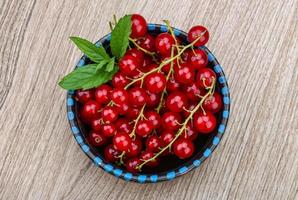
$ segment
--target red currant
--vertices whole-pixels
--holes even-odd
[[[108,145],[104,150],[104,157],[107,162],[117,162],[115,161],[119,160],[120,153],[117,149],[116,150],[112,144],[110,145]]]
[[[160,94],[158,94],[147,92],[148,96],[147,102],[146,106],[151,107],[157,107],[158,103],[159,105],[160,98]]]
[[[89,101],[90,100],[92,100],[94,95],[94,91],[92,90],[78,90],[75,92],[75,96],[76,100],[82,104],[83,104]]]
[[[92,119],[91,125],[92,129],[96,131],[101,131],[102,128],[101,123],[101,118],[97,118],[93,120]]]
[[[146,92],[143,88],[137,87],[132,88],[129,92],[129,100],[130,104],[134,105],[132,106],[136,106],[138,107],[142,106],[147,102],[148,96]]]
[[[89,100],[88,102],[84,104],[82,112],[82,114],[84,118],[93,119],[97,117],[99,117],[99,113],[98,112],[101,108],[100,104],[97,102],[93,100]]]
[[[190,139],[178,138],[173,144],[173,150],[175,155],[181,159],[185,159],[191,157],[193,154],[195,149],[193,144]]]
[[[179,112],[183,111],[183,109],[187,107],[188,101],[187,103],[187,98],[182,92],[176,91],[171,93],[170,93],[166,100],[166,106],[170,111],[175,112]]]
[[[149,92],[154,93],[159,93],[163,91],[166,85],[166,79],[164,75],[160,73],[156,72],[154,72],[146,76],[144,80],[145,86]]]
[[[204,68],[200,69],[197,73],[196,80],[200,86],[204,88],[211,87],[212,83],[216,80],[216,75],[214,71],[208,68]]]
[[[172,47],[175,43],[175,41],[171,34],[167,33],[162,33],[158,35],[155,40],[155,47],[158,52],[163,56],[171,56],[171,49]]]
[[[128,94],[126,90],[122,88],[115,88],[115,89],[111,91],[110,96],[112,101],[117,104],[127,103],[128,101]]]
[[[154,129],[156,129],[160,127],[161,123],[161,118],[159,114],[155,111],[147,111],[144,115],[147,120],[152,124]]]
[[[168,74],[170,70],[171,66],[171,62],[167,64],[162,67],[162,71],[166,74]],[[172,60],[173,64],[173,68],[175,66],[177,66],[178,62],[177,58],[176,60],[175,58],[173,62]],[[168,60],[172,58],[170,57],[164,57],[162,60],[162,62],[166,62]]]
[[[116,128],[115,125],[111,124],[104,124],[102,127],[102,132],[105,137],[110,137],[114,136],[116,132]]]
[[[155,44],[155,39],[152,35],[148,34],[146,34],[142,37],[137,39],[139,40],[136,41],[138,45],[142,47],[144,49],[150,52],[154,52],[155,51],[155,47],[154,44],[155,46],[154,42]]]
[[[181,116],[177,113],[171,112],[167,112],[163,114],[162,119],[162,127],[166,130],[170,130],[174,131],[178,129],[179,129],[181,121]]]
[[[128,156],[126,157],[134,157],[139,155],[142,149],[142,147],[143,145],[141,140],[137,138],[134,140],[132,140],[130,149],[129,150],[126,155]]]
[[[130,119],[136,119],[140,112],[140,108],[138,107],[130,107],[125,115]]]
[[[126,77],[122,72],[118,72],[113,76],[112,81],[112,85],[113,83],[114,88],[124,88],[129,82],[129,81]]]
[[[151,122],[147,120],[140,120],[137,122],[136,129],[136,134],[142,137],[146,137],[147,136],[152,132],[153,128],[153,126]]]
[[[105,84],[104,84],[100,86],[95,89],[95,97],[96,101],[100,104],[105,104],[109,102],[109,94],[112,89],[111,87]]]
[[[120,118],[122,119],[118,119],[116,123],[116,125],[117,131],[122,132],[129,133],[127,134],[131,133],[131,132],[133,128],[129,121],[130,120],[128,120],[124,118]]]
[[[185,63],[181,63],[180,66],[175,66],[174,69],[174,76],[177,81],[182,84],[189,84],[193,82],[194,81],[195,73],[193,69]]]
[[[199,49],[195,49],[194,52],[192,52],[188,58],[188,61],[193,68],[196,69],[200,69],[206,67],[208,63],[208,59],[207,55],[204,50]]]
[[[186,127],[181,136],[183,137],[181,138],[190,139],[192,141],[193,141],[197,138],[198,134],[198,133],[193,126],[189,123],[186,125]]]
[[[188,33],[188,41],[191,42],[195,41],[199,36],[201,38],[193,45],[196,46],[202,46],[206,44],[208,42],[209,38],[209,33],[207,29],[203,26],[198,26],[200,25],[196,26],[195,26],[190,29]]]
[[[143,162],[138,158],[131,158],[131,159],[127,161],[125,165],[127,170],[128,171],[133,173],[137,173],[139,170],[137,169],[138,165],[139,165]]]
[[[145,151],[141,153],[140,158],[142,161],[146,161],[154,157],[154,153],[149,151]],[[156,167],[159,163],[159,159],[157,158],[155,159],[154,159],[151,161],[145,164],[145,166],[150,167]]]
[[[126,103],[115,104],[114,106],[116,110],[118,113],[118,114],[123,115],[127,113],[130,108],[128,105],[128,103],[124,102]]]
[[[131,17],[132,24],[131,27],[131,36],[132,38],[136,38],[141,37],[145,35],[147,31],[147,23],[145,19],[140,15],[138,14],[133,14]]]
[[[216,113],[221,110],[223,104],[221,95],[217,92],[213,92],[215,93],[212,95],[208,95],[208,96],[203,103],[203,107],[204,109],[212,112],[212,113]]]
[[[175,136],[173,132],[174,131],[168,130],[164,130],[166,131],[163,131],[160,137],[162,145],[163,146],[165,147],[166,146],[175,138]]]
[[[91,145],[96,146],[94,147],[99,147],[104,145],[108,142],[107,141],[106,137],[102,136],[104,135],[100,133],[93,130],[89,133],[89,134],[87,139]]]
[[[166,88],[168,92],[172,92],[176,91],[180,89],[181,85],[180,83],[176,81],[176,78],[175,80],[172,76],[167,82]]]
[[[159,137],[157,136],[149,136],[146,140],[146,148],[148,151],[155,152],[159,151],[161,147],[162,142],[161,141]]]
[[[204,113],[200,111],[200,112],[195,113],[194,118],[194,125],[197,131],[203,134],[207,134],[212,132],[216,127],[216,119],[214,115],[209,111],[206,111],[204,115]]]
[[[101,114],[102,118],[105,123],[110,123],[115,121],[118,117],[118,113],[115,107],[109,106],[107,106],[103,108]]]
[[[128,152],[131,147],[131,141],[132,141],[129,135],[130,134],[128,134],[124,132],[117,132],[113,138],[113,143],[116,149],[123,152],[124,150],[124,152]]]
[[[183,115],[186,119],[188,117],[190,113],[198,104],[198,102],[191,102],[187,105],[186,110],[183,110]]]
[[[139,64],[139,66],[142,66],[144,61],[144,53],[136,48],[131,48],[133,49],[127,50],[126,55],[130,55],[136,58]]]
[[[193,101],[196,101],[201,99],[201,97],[202,97],[206,94],[205,90],[201,87],[200,88],[199,84],[194,82],[195,83],[193,83],[184,87],[186,88],[182,91],[185,91],[187,98]]]
[[[129,55],[124,55],[120,60],[118,66],[119,64],[119,68],[122,73],[129,76],[134,74],[135,70],[139,67],[139,64],[137,58],[133,57],[135,56]]]

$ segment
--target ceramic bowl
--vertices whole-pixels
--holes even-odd
[[[223,110],[217,114],[218,125],[216,131],[207,135],[199,135],[195,142],[196,150],[194,154],[191,158],[185,160],[181,160],[174,157],[162,158],[164,159],[169,159],[156,168],[150,171],[146,170],[136,174],[128,172],[123,168],[111,163],[105,161],[102,150],[93,148],[86,140],[87,131],[78,118],[78,105],[74,97],[74,91],[67,91],[67,114],[71,130],[76,141],[82,150],[91,160],[97,166],[101,168],[108,173],[121,178],[127,181],[133,181],[141,183],[153,183],[173,179],[187,173],[201,165],[201,163],[209,157],[220,142],[226,128],[228,120],[230,104],[229,89],[223,70],[218,61],[208,48],[203,46],[201,48],[207,53],[208,57],[209,67],[213,69],[217,76],[217,81],[216,90],[221,93],[223,102]],[[154,35],[167,31],[167,27],[165,25],[155,24],[148,24],[148,32]],[[102,45],[109,51],[109,44],[111,36],[110,33],[99,40],[96,44],[97,46]],[[183,44],[187,43],[187,33],[177,29],[173,28],[175,34]],[[90,60],[84,55],[79,61],[76,67],[81,67],[90,62]]]

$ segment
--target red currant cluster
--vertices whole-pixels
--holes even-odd
[[[119,69],[110,82],[90,90],[76,90],[76,98],[80,105],[80,120],[91,129],[87,137],[88,142],[95,147],[104,147],[104,157],[106,161],[124,165],[129,172],[138,172],[143,167],[156,167],[161,161],[160,156],[175,155],[180,159],[185,159],[192,156],[196,147],[193,142],[197,139],[198,134],[208,134],[214,131],[217,125],[216,113],[222,109],[222,96],[215,91],[216,75],[212,69],[208,68],[208,59],[205,51],[196,47],[206,44],[209,38],[209,34],[206,28],[202,26],[193,26],[188,33],[188,44],[184,45],[176,38],[172,29],[167,21],[168,32],[154,35],[147,32],[147,22],[142,16],[135,14],[131,16],[132,24],[132,31],[130,37],[130,47],[118,63]]]

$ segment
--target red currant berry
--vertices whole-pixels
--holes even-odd
[[[136,38],[144,36],[147,32],[147,23],[143,16],[142,16],[138,14],[133,14],[131,17],[132,24],[131,27],[131,36],[132,38]]]
[[[200,87],[198,83],[192,83],[192,84],[185,86],[184,90],[182,91],[185,91],[187,98],[193,101],[196,101],[201,99],[201,97],[202,97],[206,94],[205,90],[201,87]]]
[[[128,171],[132,173],[136,173],[140,171],[137,169],[138,165],[139,165],[143,162],[138,158],[133,158],[129,160],[128,160],[125,165],[127,170]]]
[[[114,148],[115,147],[111,144],[112,145],[108,145],[104,150],[104,157],[107,162],[117,162],[115,161],[119,160],[120,152]]]
[[[177,113],[171,112],[167,112],[163,114],[162,119],[162,127],[166,130],[170,130],[174,131],[178,129],[179,129],[180,125],[179,125],[181,122],[181,116]]]
[[[132,88],[129,92],[129,100],[130,104],[132,104],[134,106],[138,107],[142,106],[147,102],[148,98],[148,96],[146,92],[143,88],[137,87]]]
[[[111,91],[110,96],[112,101],[117,104],[120,104],[128,102],[128,94],[126,90],[122,88],[115,88],[115,89]]]
[[[137,39],[139,40],[136,41],[138,45],[142,47],[144,49],[150,52],[154,52],[155,50],[155,39],[152,35],[148,34],[146,34],[142,37]]]
[[[129,81],[126,77],[122,72],[118,72],[113,76],[112,80],[112,84],[114,87],[115,88],[124,88],[129,82]]]
[[[187,62],[192,54],[192,50],[188,49],[189,50],[184,51],[181,57],[182,57],[182,60],[186,62],[186,60]]]
[[[102,128],[101,123],[101,118],[97,118],[91,121],[91,126],[93,130],[97,131],[101,131]]]
[[[156,72],[154,72],[145,77],[144,81],[146,89],[150,92],[153,93],[159,93],[163,91],[166,85],[166,79],[164,75],[160,73]]]
[[[130,55],[136,58],[139,64],[139,66],[142,66],[144,61],[144,53],[136,48],[131,48],[133,49],[127,50],[126,55]]]
[[[148,96],[147,102],[146,106],[151,107],[157,107],[158,103],[159,105],[160,98],[160,94],[158,94],[147,92]]]
[[[124,152],[128,152],[131,147],[131,141],[132,141],[129,135],[130,134],[128,134],[124,132],[117,132],[113,138],[113,143],[116,149],[123,152],[124,150]]]
[[[180,112],[184,110],[185,107],[186,109],[188,102],[187,103],[187,98],[182,92],[176,91],[171,93],[170,93],[166,100],[166,106],[170,111],[175,112]]]
[[[153,126],[151,122],[147,120],[140,120],[137,122],[136,129],[136,134],[142,137],[145,137],[150,134],[153,130]]]
[[[157,112],[153,111],[147,111],[144,115],[147,120],[152,124],[154,129],[156,129],[160,127],[161,123],[161,118],[159,114]]]
[[[203,87],[204,88],[211,87],[211,86],[214,80],[215,82],[216,80],[216,75],[214,71],[208,68],[204,68],[200,69],[197,73],[196,80],[198,82],[199,86]]]
[[[105,145],[107,142],[107,138],[103,136],[104,135],[100,133],[93,130],[89,133],[89,134],[87,139],[91,145],[96,146],[94,147],[99,147]]]
[[[102,118],[105,123],[110,123],[115,121],[118,117],[118,113],[115,107],[109,106],[107,106],[103,108],[101,114]]]
[[[181,159],[185,159],[191,157],[193,154],[195,149],[193,144],[190,139],[178,138],[173,144],[173,150],[175,155]]]
[[[179,89],[181,86],[182,85],[178,82],[172,77],[167,81],[167,83],[166,88],[168,92],[173,92],[179,90]]]
[[[201,38],[193,45],[196,46],[202,46],[206,44],[208,42],[209,38],[209,33],[207,29],[203,26],[198,26],[200,25],[196,26],[195,26],[190,29],[188,33],[188,41],[191,42],[195,41],[199,36]]]
[[[161,141],[163,147],[167,146],[175,137],[174,133],[173,132],[169,130],[164,130],[166,131],[163,131],[160,137]]]
[[[94,100],[91,100],[86,103],[85,103],[83,107],[82,114],[84,118],[93,119],[97,117],[99,117],[99,113],[98,112],[101,108],[100,104]]]
[[[198,134],[198,133],[193,126],[189,123],[186,125],[186,127],[181,136],[183,137],[181,138],[190,139],[192,141],[193,141],[197,138]]]
[[[102,127],[102,132],[105,137],[110,137],[114,136],[116,132],[116,128],[115,125],[111,124],[104,124]]]
[[[175,43],[175,41],[171,34],[167,33],[162,33],[158,35],[155,40],[155,47],[158,52],[163,56],[171,56],[171,49],[172,47]]]
[[[175,66],[174,69],[174,77],[177,81],[178,82],[184,84],[189,84],[193,82],[194,80],[195,74],[194,69],[189,66],[185,63],[181,63],[180,66]]]
[[[212,95],[208,95],[208,96],[203,103],[203,107],[204,109],[212,112],[212,113],[216,113],[221,110],[223,104],[221,95],[217,92],[213,92],[215,93]]]
[[[142,149],[142,142],[141,140],[136,138],[135,140],[132,140],[130,149],[127,153],[127,155],[126,153],[127,157],[134,157],[139,155]]]
[[[75,92],[75,96],[76,100],[82,104],[83,104],[89,101],[90,100],[92,100],[94,95],[94,91],[92,90],[78,90]]]
[[[125,115],[127,117],[130,119],[136,119],[140,112],[140,108],[138,107],[130,107]]]
[[[146,150],[153,152],[156,152],[160,150],[162,142],[161,141],[159,137],[155,136],[149,136],[146,140]]]
[[[105,84],[102,85],[96,88],[95,93],[95,97],[96,101],[100,104],[105,104],[109,102],[109,94],[112,89],[111,87]]]
[[[154,157],[154,153],[149,151],[145,151],[141,153],[140,158],[142,161],[146,161]],[[156,167],[159,163],[159,159],[157,158],[154,159],[145,164],[145,166],[150,167]]]
[[[195,69],[200,69],[206,67],[208,64],[208,59],[207,55],[204,50],[199,49],[195,49],[192,53],[188,58],[189,60],[188,61],[191,66]]]
[[[131,132],[133,128],[128,119],[122,118],[117,120],[116,125],[117,131],[122,132],[129,133],[127,134],[131,133]]]
[[[148,68],[149,68],[150,65],[154,64],[154,63],[151,57],[147,55],[145,55],[144,58],[143,64],[141,66],[141,71],[145,72],[149,70],[145,70]],[[143,71],[144,70],[146,71]]]
[[[203,134],[207,134],[212,132],[216,127],[216,119],[214,115],[209,111],[206,111],[205,114],[203,112],[199,112],[195,113],[194,118],[194,125],[197,131]]]
[[[198,104],[198,102],[190,102],[186,108],[186,110],[183,110],[183,115],[186,119],[188,117],[190,113]]]
[[[135,56],[129,55],[124,55],[120,60],[118,66],[119,64],[119,68],[122,73],[129,76],[134,74],[135,70],[139,67],[139,64],[137,58],[133,57]]]
[[[115,104],[114,106],[116,110],[118,113],[118,114],[123,115],[127,113],[130,108],[128,105],[128,103],[121,103],[119,104]]]

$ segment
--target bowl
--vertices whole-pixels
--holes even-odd
[[[110,163],[106,162],[102,155],[102,150],[93,148],[86,140],[86,132],[85,128],[78,118],[78,105],[74,97],[74,91],[67,91],[67,114],[71,130],[76,141],[82,150],[91,160],[97,166],[109,173],[117,177],[119,177],[127,181],[132,181],[140,183],[153,183],[173,179],[187,173],[201,165],[201,163],[209,157],[220,142],[226,128],[228,120],[230,104],[229,89],[223,70],[215,57],[207,47],[201,47],[208,55],[208,64],[215,72],[217,76],[217,81],[216,90],[221,93],[223,102],[223,110],[217,114],[217,119],[218,123],[216,131],[207,135],[199,135],[199,138],[195,141],[195,145],[198,147],[192,157],[186,160],[180,160],[176,158],[168,157],[168,161],[160,165],[157,169],[149,170],[145,170],[136,174],[128,172],[123,168]],[[148,24],[148,32],[154,35],[164,32],[167,32],[167,28],[165,25],[155,24]],[[187,33],[175,28],[173,28],[175,36],[180,39],[182,43],[187,43]],[[108,34],[95,43],[97,46],[102,45],[107,49],[109,49],[109,44],[111,36],[112,35]],[[84,55],[79,61],[76,67],[81,67],[91,61]]]

